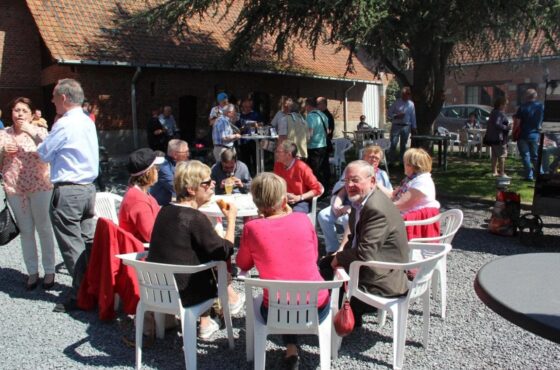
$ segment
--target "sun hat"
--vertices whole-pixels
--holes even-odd
[[[158,157],[154,151],[149,148],[141,148],[131,153],[129,157],[128,162],[127,168],[131,176],[139,176],[143,174],[148,171],[148,169],[154,165],[158,165],[163,163],[165,157]]]
[[[223,102],[221,101],[226,100],[228,99],[228,95],[226,93],[222,92],[218,94],[217,95],[217,101],[219,102]]]

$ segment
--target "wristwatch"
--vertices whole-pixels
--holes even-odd
[[[303,194],[301,194],[300,197],[300,202],[304,200],[303,198]]]

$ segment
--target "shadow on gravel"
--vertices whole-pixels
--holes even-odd
[[[0,286],[0,291],[6,293],[12,298],[19,298],[31,300],[43,301],[57,303],[59,300],[59,295],[54,295],[53,292],[61,292],[60,296],[63,296],[69,288],[56,282],[53,288],[47,291],[41,288],[42,278],[39,282],[39,286],[35,290],[29,291],[25,290],[25,283],[27,279],[27,275],[17,270],[9,268],[0,268],[0,276],[3,282]]]

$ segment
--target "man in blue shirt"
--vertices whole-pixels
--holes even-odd
[[[241,104],[240,120],[236,124],[242,134],[250,134],[251,129],[255,129],[257,123],[263,123],[262,115],[258,112],[253,110],[253,101],[250,99],[244,99]],[[255,175],[257,165],[256,154],[256,140],[247,140],[241,139],[239,143],[239,157],[250,169],[252,175]]]
[[[223,109],[223,115],[217,118],[213,126],[212,133],[212,138],[214,147],[213,154],[216,162],[220,162],[220,157],[222,152],[227,149],[233,149],[235,152],[234,141],[239,139],[241,136],[238,132],[234,133],[233,128],[238,129],[233,125],[233,121],[236,116],[235,106],[232,104],[228,104]]]
[[[307,156],[308,154],[307,163],[325,189],[329,188],[330,174],[330,168],[327,148],[328,132],[328,119],[323,112],[318,109],[316,98],[306,98],[306,106],[305,106],[307,114],[306,119],[311,135],[307,143]]]
[[[189,158],[189,150],[188,143],[185,141],[177,139],[173,139],[168,142],[167,154],[164,161],[161,165],[158,172],[158,181],[154,184],[150,190],[151,195],[155,198],[160,206],[168,205],[175,196],[174,185],[174,178],[176,163],[183,161],[187,161]]]
[[[416,123],[415,110],[415,106],[411,99],[411,92],[410,87],[404,87],[401,91],[401,97],[394,102],[389,109],[388,116],[392,123],[390,137],[391,144],[389,156],[392,163],[396,160],[396,148],[400,139],[400,149],[399,158],[401,163],[405,151],[407,142],[411,133],[415,134],[417,125]]]
[[[55,312],[64,312],[76,308],[76,296],[87,262],[87,253],[93,241],[94,226],[95,188],[93,181],[98,177],[99,161],[99,150],[96,129],[92,120],[83,113],[81,106],[84,99],[84,94],[81,85],[74,79],[61,79],[54,88],[52,101],[56,107],[57,114],[61,115],[48,136],[38,146],[37,151],[40,159],[51,164],[51,180],[54,186],[51,204],[51,219],[55,235],[67,270],[73,278],[72,289],[69,298],[66,302],[55,307]]]
[[[537,162],[539,139],[540,136],[539,131],[541,127],[544,115],[544,107],[542,103],[537,100],[537,93],[535,89],[528,89],[525,94],[525,98],[526,102],[519,107],[515,116],[521,126],[521,132],[517,143],[524,170],[524,179],[527,181],[533,181],[535,177],[534,170],[537,166]]]

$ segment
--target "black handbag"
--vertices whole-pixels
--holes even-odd
[[[19,229],[16,223],[8,206],[6,197],[4,201],[5,207],[0,213],[0,245],[6,245],[16,237],[19,235]]]

